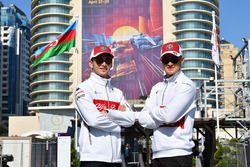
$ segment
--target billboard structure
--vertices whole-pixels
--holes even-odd
[[[82,11],[83,15],[82,19],[83,27],[82,31],[83,59],[83,66],[82,68],[83,72],[82,81],[89,77],[90,71],[88,64],[90,53],[94,46],[101,45],[105,45],[110,46],[115,56],[114,66],[111,74],[113,85],[121,89],[124,93],[127,99],[138,99],[149,94],[153,85],[162,79],[162,67],[160,63],[160,49],[163,43],[162,0],[100,0],[83,0],[83,7]]]

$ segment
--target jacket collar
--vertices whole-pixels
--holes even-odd
[[[104,78],[98,75],[93,72],[91,72],[90,79],[99,84],[105,86],[110,86],[111,78],[107,78],[109,79],[105,78]]]
[[[181,70],[179,71],[175,74],[172,76],[168,78],[165,76],[164,77],[164,82],[175,82],[180,74],[182,73]]]

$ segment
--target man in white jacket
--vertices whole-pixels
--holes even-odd
[[[80,154],[81,167],[121,167],[121,126],[127,127],[134,125],[135,118],[130,116],[122,115],[119,119],[113,120],[106,115],[122,111],[131,111],[128,103],[124,98],[122,91],[114,87],[110,83],[111,79],[109,75],[109,72],[112,67],[112,64],[114,56],[108,46],[96,46],[92,51],[89,61],[89,65],[92,70],[90,78],[78,85],[75,95],[76,103],[78,112],[82,120],[79,138]]]
[[[153,153],[153,162],[152,160],[153,167],[192,167],[192,149],[194,145],[192,138],[194,119],[196,108],[196,89],[194,84],[190,79],[185,76],[181,70],[181,64],[185,61],[181,51],[181,47],[176,42],[170,42],[162,45],[160,60],[163,66],[165,74],[163,81],[158,83],[152,87],[150,94],[145,103],[145,105],[139,116],[139,122],[143,127],[153,129],[152,149]]]

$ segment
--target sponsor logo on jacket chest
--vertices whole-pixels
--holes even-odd
[[[96,108],[100,111],[104,110],[105,109],[110,109],[117,110],[120,104],[119,102],[110,101],[97,99],[94,99],[93,102],[96,106]]]

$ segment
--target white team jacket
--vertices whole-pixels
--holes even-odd
[[[106,108],[111,112],[122,112],[117,110],[120,104],[125,104],[127,109],[129,112],[130,108],[123,95],[123,94],[119,89],[115,88],[110,85],[110,79],[106,79],[99,76],[92,72],[90,78],[83,82],[77,87],[75,96],[77,108],[82,120],[80,132],[79,136],[80,154],[80,161],[99,161],[112,163],[113,162],[121,162],[121,126],[127,127],[134,124],[135,118],[131,116],[127,117],[126,114],[118,119],[114,120],[100,113]]]
[[[194,145],[192,138],[194,119],[196,108],[196,89],[192,81],[188,78],[180,71],[173,76],[169,78],[164,79],[164,81],[156,84],[152,89],[149,98],[146,100],[145,105],[139,116],[139,122],[142,126],[147,128],[154,129],[152,144],[153,158],[159,158],[176,156],[187,155],[192,154],[192,149]]]

